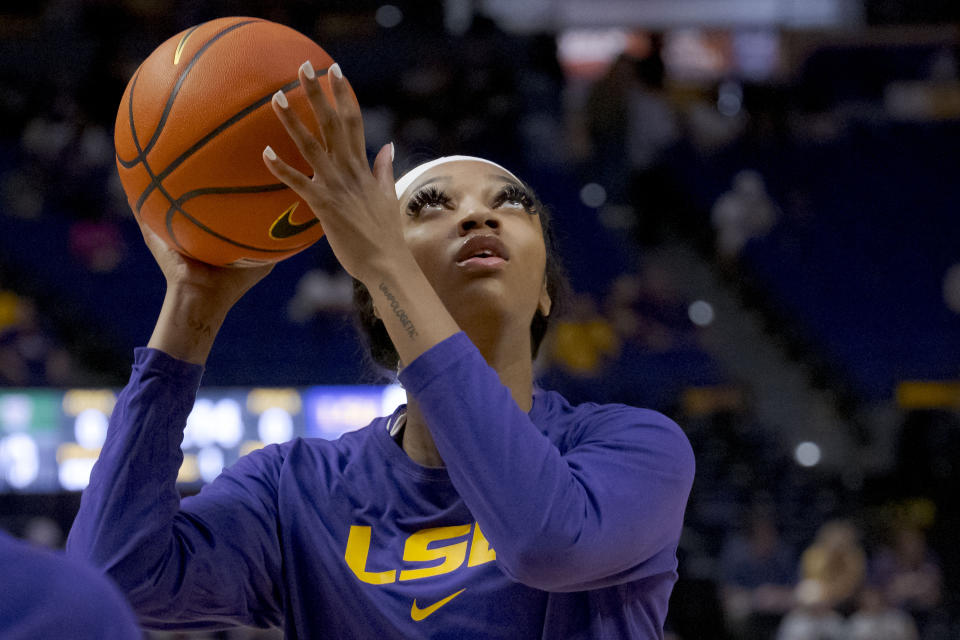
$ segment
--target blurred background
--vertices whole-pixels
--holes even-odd
[[[575,401],[619,402],[661,410],[682,425],[696,450],[698,468],[679,551],[680,565],[668,625],[672,638],[960,639],[960,455],[960,3],[950,0],[449,0],[445,2],[140,0],[6,0],[0,10],[0,528],[41,545],[62,547],[118,391],[129,374],[133,347],[146,344],[163,296],[162,278],[142,242],[116,175],[112,134],[119,98],[136,67],[162,41],[200,21],[248,14],[288,24],[315,39],[343,66],[364,110],[369,151],[395,140],[398,173],[436,155],[467,152],[501,162],[530,183],[551,209],[575,294],[566,316],[555,321],[537,363],[538,381]],[[368,371],[351,321],[349,281],[324,242],[284,262],[232,312],[213,350],[184,444],[183,492],[190,494],[249,449],[298,436],[335,437],[404,402],[403,391]],[[275,637],[270,633],[242,630],[182,637]]]

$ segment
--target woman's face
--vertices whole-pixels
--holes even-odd
[[[544,276],[546,255],[540,219],[525,188],[507,173],[486,162],[459,160],[436,165],[416,179],[399,198],[404,211],[403,228],[407,244],[425,275],[454,318],[464,327],[479,318],[528,333],[536,309],[549,315],[550,301]]]

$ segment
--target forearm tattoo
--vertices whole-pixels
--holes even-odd
[[[199,319],[187,318],[187,326],[196,334],[198,338],[205,338],[210,336],[212,329],[211,325]]]
[[[405,311],[400,307],[400,303],[385,284],[381,282],[379,288],[390,303],[391,308],[400,321],[401,324],[411,339],[418,335],[412,322],[408,317]]]

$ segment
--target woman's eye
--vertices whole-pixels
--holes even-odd
[[[408,214],[415,217],[424,211],[432,212],[444,209],[450,202],[450,197],[435,188],[431,187],[423,190],[414,195],[408,203]]]
[[[513,208],[521,208],[529,212],[533,212],[534,204],[532,197],[524,190],[513,185],[509,185],[502,190],[497,196],[494,201],[494,207],[500,207],[507,206]]]

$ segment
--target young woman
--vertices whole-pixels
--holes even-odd
[[[273,107],[315,172],[312,179],[294,170],[267,147],[263,159],[272,172],[311,205],[340,264],[357,280],[374,358],[385,366],[399,365],[408,404],[335,441],[300,439],[246,455],[196,496],[180,500],[175,487],[182,434],[214,336],[230,307],[270,269],[214,269],[185,259],[145,230],[145,237],[167,280],[167,294],[148,348],[137,350],[131,380],[117,401],[107,439],[69,538],[68,550],[103,567],[125,590],[144,624],[151,627],[282,626],[290,638],[660,638],[677,565],[675,554],[694,468],[692,451],[680,428],[659,413],[621,405],[571,405],[558,393],[533,388],[532,363],[561,277],[548,247],[547,219],[524,184],[499,164],[458,155],[422,165],[393,183],[391,145],[379,150],[372,173],[366,161],[361,120],[336,64],[330,70],[337,108],[327,102],[308,63],[298,71],[321,127],[314,138],[277,94]]]

